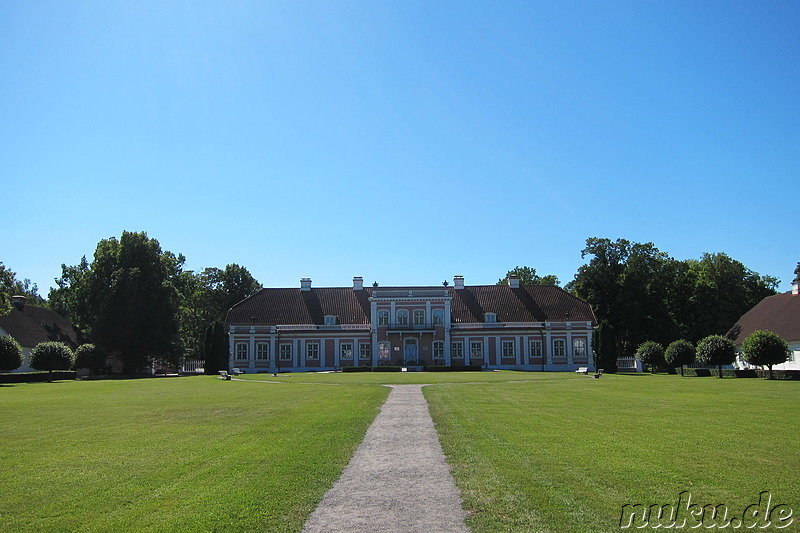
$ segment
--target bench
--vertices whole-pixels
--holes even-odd
[[[588,374],[588,367],[579,367],[575,372],[577,373]]]
[[[221,379],[227,380],[231,380],[231,377],[226,370],[220,370],[219,373],[221,377]]]
[[[596,373],[593,376],[593,378],[598,379],[602,377],[604,370],[605,369],[598,369]]]
[[[241,370],[242,369],[237,368],[233,368],[232,371],[233,375],[237,376],[246,373]]]

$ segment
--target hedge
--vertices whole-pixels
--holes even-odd
[[[481,371],[482,367],[478,365],[474,366],[456,365],[447,366],[443,365],[435,365],[430,366],[425,366],[424,371],[435,372],[465,371]]]
[[[361,366],[357,367],[351,366],[343,367],[342,372],[400,372],[402,368],[416,365],[408,365],[403,367],[399,366]],[[434,372],[467,371],[482,371],[482,366],[473,366],[455,365],[451,366],[439,365],[423,366],[423,371]]]
[[[54,371],[52,372],[31,372],[9,373],[0,373],[0,383],[22,383],[45,382],[57,380],[73,380],[77,379],[77,371]]]
[[[745,370],[723,369],[722,372],[723,377],[728,378],[768,378],[770,373],[766,370],[757,369],[755,370]],[[684,377],[718,377],[719,373],[718,369],[696,368],[684,368]],[[780,380],[800,380],[800,370],[773,370],[773,379]]]

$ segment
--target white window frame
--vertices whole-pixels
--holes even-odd
[[[444,358],[444,341],[437,340],[433,342],[432,351],[433,349],[433,358],[439,359]]]
[[[560,357],[562,358],[566,356],[566,344],[565,340],[561,339],[554,339],[553,342],[553,357]]]
[[[281,361],[292,361],[292,344],[280,344],[279,353],[279,357]]]
[[[464,342],[460,340],[458,341],[451,341],[451,358],[455,358],[462,359],[464,358]]]
[[[530,340],[530,358],[542,358],[542,342],[539,340]]]
[[[414,309],[413,312],[413,321],[414,325],[425,325],[425,309]]]
[[[440,309],[437,309],[432,311],[433,326],[434,325],[443,325],[444,323],[444,310]]]
[[[337,324],[337,316],[335,315],[325,315],[324,320],[324,325],[328,326],[332,326]]]
[[[493,312],[489,312],[485,313],[485,323],[497,323],[497,314]]]
[[[256,360],[265,361],[263,360],[269,361],[270,357],[270,347],[268,343],[264,342],[256,343]]]
[[[379,310],[378,313],[378,325],[381,326],[388,326],[389,324],[390,312],[387,310]]]
[[[501,342],[502,348],[502,357],[507,358],[511,358],[515,357],[515,341],[504,340]]]
[[[345,360],[353,360],[353,343],[340,343],[340,359]]]
[[[396,312],[396,323],[399,325],[409,325],[409,314],[408,310],[404,309],[398,309]]]
[[[368,343],[359,343],[359,360],[371,360],[371,345]]]
[[[576,357],[586,357],[587,353],[586,348],[586,340],[582,338],[574,338],[573,341],[573,355]]]
[[[306,360],[319,360],[319,354],[320,346],[318,342],[307,342],[305,346],[306,350]]]
[[[244,342],[236,342],[236,360],[249,360],[249,347],[248,343]]]
[[[483,359],[483,341],[470,341],[470,359]]]

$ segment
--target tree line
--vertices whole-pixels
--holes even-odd
[[[123,232],[120,238],[101,239],[90,263],[85,256],[75,265],[61,264],[62,272],[46,301],[38,296],[35,284],[19,279],[0,262],[0,313],[7,312],[12,294],[24,294],[32,305],[48,305],[82,330],[102,351],[122,357],[125,372],[134,372],[152,357],[174,362],[180,358],[205,359],[207,371],[227,367],[227,343],[222,322],[229,307],[260,290],[262,285],[244,267],[234,264],[195,272],[184,268],[185,256],[161,249],[160,243],[143,232]],[[739,317],[765,297],[775,294],[779,279],[754,272],[724,253],[704,253],[700,259],[676,260],[652,244],[592,237],[581,252],[586,262],[563,288],[591,304],[600,325],[593,339],[599,367],[614,369],[617,356],[633,356],[645,340],[666,345],[679,338],[695,344],[709,335],[723,335]],[[523,285],[561,284],[556,275],[538,275],[534,267],[517,266],[497,283],[506,283],[509,275],[515,274]],[[800,280],[800,262],[795,273]]]
[[[588,238],[581,257],[589,260],[579,268],[572,281],[564,285],[566,290],[588,302],[594,310],[599,326],[594,336],[594,348],[598,366],[610,371],[616,370],[616,357],[636,355],[638,346],[649,340],[664,346],[682,338],[694,345],[710,335],[724,335],[741,316],[764,298],[775,294],[780,280],[772,276],[759,274],[724,253],[704,253],[699,259],[677,260],[650,243],[636,243],[626,239]],[[516,267],[506,275],[516,274],[527,285],[558,283],[556,276],[539,276],[532,267]],[[800,263],[798,263],[795,279],[800,279]]]
[[[90,338],[105,354],[121,357],[124,373],[134,373],[152,359],[174,364],[182,357],[193,359],[208,359],[211,366],[227,367],[227,346],[221,354],[218,341],[216,352],[209,354],[207,338],[214,331],[224,336],[222,325],[226,312],[231,306],[261,289],[261,284],[242,266],[230,264],[223,268],[208,267],[199,272],[184,269],[185,257],[162,249],[158,241],[145,233],[124,231],[119,239],[114,237],[99,241],[91,262],[84,256],[77,265],[61,265],[62,274],[48,294],[47,305],[69,320]]]

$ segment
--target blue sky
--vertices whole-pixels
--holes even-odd
[[[298,286],[299,277],[310,276],[316,286],[348,286],[354,274],[382,284],[434,285],[461,273],[469,284],[491,284],[518,264],[570,281],[581,264],[585,239],[594,236],[651,242],[677,259],[699,258],[703,252],[725,252],[755,271],[779,277],[787,291],[800,253],[795,232],[800,224],[796,200],[800,167],[800,2],[740,1],[491,2],[107,1],[0,2],[0,170],[3,222],[0,261],[47,293],[63,263],[76,264],[85,253],[90,259],[98,241],[128,231],[145,231],[166,249],[186,255],[189,270],[240,263],[266,286]]]

